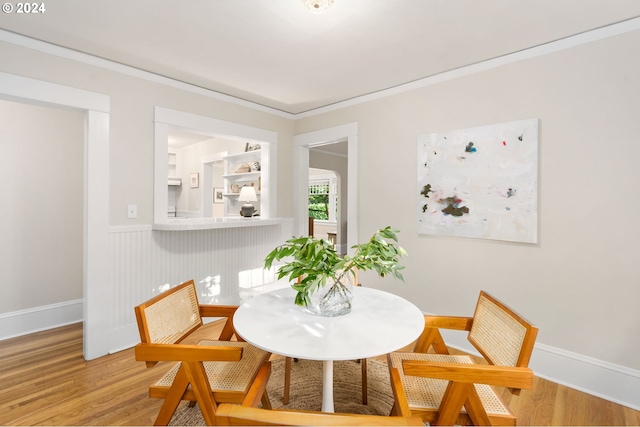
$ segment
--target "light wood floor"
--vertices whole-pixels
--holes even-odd
[[[170,365],[159,365],[148,370],[142,362],[136,362],[131,349],[90,361],[85,361],[82,356],[82,324],[76,324],[26,336],[0,341],[0,425],[152,425],[160,406],[160,400],[147,398],[148,386],[166,371]],[[509,393],[505,391],[505,397],[517,416],[519,425],[596,425],[600,426],[621,425],[640,426],[640,412],[594,397],[536,377],[534,390],[523,390],[520,396],[511,398]],[[220,328],[219,324],[210,324],[200,330],[191,338],[195,341],[210,336],[217,337]]]

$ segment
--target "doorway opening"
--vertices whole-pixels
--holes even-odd
[[[84,322],[83,353],[85,359],[89,360],[108,354],[108,340],[104,338],[109,332],[109,306],[103,303],[108,297],[109,289],[107,285],[108,269],[107,263],[109,251],[108,239],[109,221],[109,122],[110,98],[105,95],[48,82],[0,72],[0,99],[79,110],[84,114],[83,240],[83,318]]]
[[[308,235],[310,223],[309,218],[309,168],[329,170],[335,172],[338,186],[336,190],[337,197],[336,240],[336,246],[340,253],[350,253],[351,249],[357,242],[358,229],[357,208],[357,122],[295,136],[293,142],[294,168],[293,172],[294,190],[294,228],[296,235]]]
[[[348,150],[346,141],[315,147],[311,147],[309,151],[309,192],[308,199],[309,215],[310,227],[309,234],[319,238],[323,238],[332,242],[337,252],[342,255],[347,254],[347,235],[349,226],[348,219]]]
[[[0,270],[4,279],[12,285],[4,287],[0,304],[0,313],[9,313],[15,321],[5,325],[1,339],[47,329],[52,325],[58,326],[82,321],[83,289],[83,226],[84,114],[79,111],[0,99],[0,178],[3,183],[2,197],[4,208],[0,214],[0,234],[3,238],[3,244],[0,248]],[[46,312],[47,321],[41,321],[35,311]]]

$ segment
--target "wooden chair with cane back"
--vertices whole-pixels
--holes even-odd
[[[412,415],[419,415],[424,421],[438,425],[466,425],[470,423],[477,425],[515,425],[516,418],[493,387],[506,387],[514,394],[518,395],[521,389],[531,389],[533,385],[533,373],[528,367],[538,329],[511,309],[487,293],[481,290],[473,317],[453,317],[425,315],[425,328],[413,352],[395,352],[388,355],[389,369],[398,369],[400,373],[399,379],[391,382],[394,389],[404,388]],[[439,328],[468,331],[468,339],[485,359],[477,364],[470,355],[450,355]],[[432,346],[436,353],[427,353]]]
[[[215,424],[214,413],[215,406],[220,402],[240,404],[247,399],[260,400],[266,408],[271,406],[265,391],[270,372],[269,353],[242,341],[231,341],[234,334],[232,319],[237,306],[199,305],[194,281],[189,280],[135,307],[141,342],[135,348],[136,360],[145,361],[149,368],[161,361],[178,362],[158,381],[149,388],[149,397],[165,399],[154,425],[167,425],[181,401],[188,400],[191,405],[200,402],[206,424]],[[183,340],[203,325],[203,317],[227,318],[219,339],[203,340],[196,345],[181,344]]]
[[[406,400],[403,388],[393,390],[399,394],[394,395],[398,410],[398,415],[390,416],[334,413],[275,409],[271,410],[256,408],[251,402],[241,405],[220,404],[216,412],[216,420],[218,425],[237,425],[241,426],[258,425],[289,426],[403,426],[411,425],[416,426],[424,426],[420,417],[412,416]],[[391,376],[399,379],[399,373],[397,369],[391,371]]]
[[[285,362],[283,400],[283,404],[288,404],[290,395],[291,369],[292,360],[297,361],[297,359],[289,357],[285,357]],[[367,368],[366,359],[360,359],[356,361],[361,364],[361,382],[362,402],[365,406],[368,402]],[[353,269],[354,277],[353,279],[355,286],[361,286],[358,280],[358,273],[356,269]],[[298,282],[299,284],[303,278],[299,277]]]

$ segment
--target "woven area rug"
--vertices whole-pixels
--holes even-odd
[[[383,362],[367,360],[368,382],[368,405],[362,405],[361,384],[361,365],[354,361],[346,361],[334,362],[334,404],[336,412],[382,415],[389,415],[394,401],[390,383],[387,365]],[[273,408],[294,409],[320,411],[322,402],[322,362],[315,361],[301,360],[292,363],[290,398],[288,406],[282,404],[284,381],[284,359],[277,359],[272,362],[272,372],[267,387],[267,391]],[[200,411],[197,405],[192,408],[186,407],[179,409],[171,420],[170,425],[205,425]]]

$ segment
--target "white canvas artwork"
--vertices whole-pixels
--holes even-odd
[[[537,243],[538,128],[538,119],[523,120],[459,130],[421,135],[418,138],[418,158],[417,223],[418,233],[490,239],[530,243]]]

